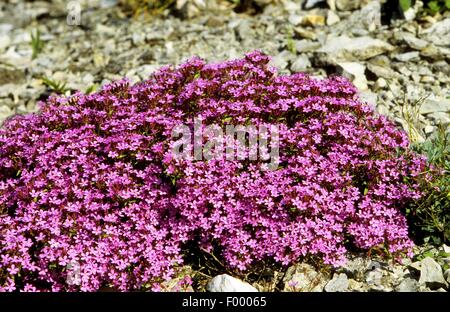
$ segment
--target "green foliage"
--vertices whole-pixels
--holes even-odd
[[[448,243],[450,240],[450,134],[447,130],[448,126],[440,125],[434,138],[423,143],[417,143],[413,145],[413,149],[418,152],[426,155],[429,161],[436,169],[431,179],[424,179],[422,189],[425,195],[419,200],[413,203],[406,212],[410,223],[410,228],[416,238],[420,241],[437,244]]]
[[[42,77],[41,79],[44,85],[45,85],[51,90],[57,93],[62,94],[64,94],[70,89],[66,88],[66,82],[59,81],[50,79],[51,78],[46,77]]]
[[[424,3],[425,12],[434,15],[438,13],[441,13],[447,10],[450,10],[450,0],[425,0]]]
[[[407,11],[411,6],[412,5],[411,0],[399,0],[400,7],[403,12]]]
[[[31,32],[31,41],[32,55],[32,59],[34,59],[36,58],[38,54],[42,52],[44,46],[44,42],[41,39],[40,33],[39,30],[36,30],[35,33]]]

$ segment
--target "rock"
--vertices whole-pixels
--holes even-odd
[[[303,71],[311,66],[311,63],[309,59],[306,55],[303,54],[298,57],[291,66],[291,70],[294,72],[299,72]]]
[[[282,281],[284,285],[284,291],[309,292],[322,292],[329,278],[325,274],[317,272],[310,264],[301,263],[296,265],[289,267]]]
[[[293,57],[293,55],[288,51],[286,50],[273,57],[271,61],[271,65],[278,68],[281,71],[285,70],[287,68],[288,64],[288,63]]]
[[[326,53],[337,59],[343,59],[347,61],[364,60],[389,51],[393,51],[393,46],[381,40],[366,36],[354,38],[350,38],[345,35],[337,37],[329,37],[324,46],[317,51]]]
[[[351,278],[353,278],[357,279],[361,278],[367,268],[368,264],[367,260],[361,257],[356,257],[352,259],[348,259],[344,265],[340,268],[343,272]]]
[[[6,84],[19,84],[25,81],[25,75],[24,71],[16,68],[12,66],[0,65],[0,86]]]
[[[256,288],[255,288],[249,284],[230,276],[226,274],[222,274],[214,277],[213,279],[209,281],[206,288],[210,292],[258,292]]]
[[[450,246],[448,246],[445,244],[442,245],[442,251],[443,249],[444,253],[446,253],[450,254]]]
[[[407,10],[403,12],[404,19],[407,21],[411,21],[415,19],[417,12],[414,8],[413,9],[412,7]]]
[[[320,48],[320,44],[316,42],[311,41],[311,40],[304,39],[302,40],[297,40],[295,43],[295,45],[297,52],[301,53],[314,51]]]
[[[10,45],[11,41],[10,37],[8,35],[0,34],[0,51],[5,49],[6,48]]]
[[[387,85],[387,81],[383,78],[379,77],[381,78],[379,78],[375,81],[374,88],[376,90],[382,89],[386,88],[388,84]]]
[[[421,39],[418,38],[411,33],[402,31],[394,33],[394,38],[401,41],[405,42],[411,48],[419,51],[423,49],[429,45],[429,42],[425,40]]]
[[[450,269],[447,269],[444,273],[444,277],[449,284],[450,282]]]
[[[364,73],[365,71],[365,66],[359,63],[353,62],[339,62],[341,63],[337,63],[338,67],[338,72],[342,74],[345,77],[351,80],[356,87],[360,90],[367,90],[368,88],[367,84],[367,80]]]
[[[395,55],[394,58],[402,62],[407,62],[415,60],[419,60],[420,59],[419,54],[419,52],[415,51],[411,52],[409,52]]]
[[[342,292],[347,290],[349,286],[349,282],[347,277],[345,273],[342,273],[338,274],[334,274],[333,278],[327,283],[324,289],[327,292]]]
[[[396,291],[401,292],[414,292],[418,291],[418,286],[419,286],[417,281],[411,278],[407,278],[403,280],[402,281],[396,288]]]
[[[325,25],[325,17],[321,15],[307,15],[302,18],[301,25],[306,26],[321,26]]]
[[[348,291],[357,292],[365,292],[369,289],[367,287],[363,282],[357,281],[353,279],[348,279]]]
[[[316,40],[317,38],[317,36],[315,32],[305,29],[301,27],[296,27],[295,26],[294,31],[299,37],[307,39]]]
[[[423,34],[424,38],[432,42],[436,45],[443,46],[448,46],[450,42],[450,18],[446,18],[439,22],[437,22],[423,32]]]
[[[307,0],[305,4],[304,3],[304,8],[306,9],[310,9],[315,7],[316,6],[320,4],[323,4],[327,2],[324,0]]]
[[[15,113],[11,110],[11,108],[5,105],[1,105],[3,106],[0,106],[0,124],[9,117]]]
[[[375,106],[377,103],[378,98],[377,94],[374,93],[368,90],[364,91],[361,91],[359,95],[362,102]]]
[[[297,26],[301,24],[303,20],[303,16],[299,15],[290,15],[288,18],[288,22],[294,26]]]
[[[118,2],[118,0],[101,0],[100,3],[100,7],[103,8],[110,8],[116,6],[117,6]]]
[[[431,289],[437,289],[441,287],[446,287],[447,285],[446,281],[444,278],[442,270],[440,266],[434,259],[430,257],[426,257],[421,261],[419,266],[420,270],[420,275],[419,284],[425,285]]]
[[[386,283],[383,277],[384,277],[383,271],[379,268],[375,268],[377,269],[370,271],[366,274],[366,278],[365,280],[370,290],[375,291],[390,291],[393,289],[388,285],[386,285]]]
[[[432,119],[438,124],[449,125],[450,123],[450,115],[449,113],[439,112],[435,112],[427,115],[427,117],[428,117]]]
[[[345,11],[354,10],[360,8],[363,2],[362,0],[335,0],[335,5],[337,9],[341,11]]]
[[[368,71],[369,71],[375,75],[375,76],[387,79],[392,79],[397,78],[398,74],[391,69],[390,68],[377,65],[370,63],[368,63],[367,66]]]
[[[428,46],[421,50],[420,53],[422,56],[433,59],[434,60],[440,60],[449,59],[450,57],[450,49],[448,48],[432,45],[428,45]]]
[[[450,99],[426,99],[422,105],[420,107],[420,113],[422,114],[426,114],[438,112],[450,112]]]
[[[340,20],[339,16],[332,10],[328,10],[327,14],[326,23],[329,26],[333,25],[339,22]]]
[[[424,127],[424,130],[425,134],[429,134],[428,135],[434,132],[435,128],[435,127],[431,125],[428,125]]]

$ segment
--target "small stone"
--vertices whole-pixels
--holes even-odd
[[[411,278],[407,278],[403,280],[402,281],[396,288],[396,291],[401,292],[414,292],[418,291],[418,286],[419,286],[417,281]]]
[[[443,46],[448,46],[448,45],[450,41],[450,18],[447,18],[435,23],[429,28],[424,31],[423,34],[425,38],[436,45]]]
[[[376,90],[381,89],[385,89],[383,88],[387,87],[387,81],[383,78],[381,77],[377,79],[374,85],[374,87]]]
[[[307,52],[311,52],[316,50],[321,47],[319,43],[304,39],[305,40],[297,40],[295,43],[295,45],[297,52],[302,53]]]
[[[270,63],[271,63],[271,65],[277,68],[281,71],[285,70],[287,67],[292,55],[290,52],[285,50],[274,57],[272,59]]]
[[[443,249],[444,253],[446,253],[450,254],[450,246],[448,246],[445,244],[442,245],[442,251]]]
[[[449,113],[441,112],[433,112],[435,113],[428,114],[427,117],[432,118],[437,124],[441,124],[446,125],[450,124],[450,115]]]
[[[288,18],[289,23],[295,26],[297,26],[301,24],[303,20],[303,16],[297,15],[290,15]]]
[[[335,4],[337,9],[341,11],[345,11],[354,10],[360,8],[363,2],[362,0],[335,0]]]
[[[431,125],[428,125],[424,127],[424,130],[425,134],[430,134],[434,132],[435,128],[435,127]]]
[[[394,37],[398,40],[404,41],[408,46],[414,49],[419,51],[423,49],[429,45],[429,42],[425,40],[415,37],[412,33],[406,32],[396,32],[395,34],[394,32]]]
[[[291,70],[294,72],[299,72],[303,71],[311,66],[311,63],[309,59],[306,55],[303,54],[298,57],[291,66]]]
[[[255,288],[249,284],[242,281],[226,274],[216,276],[211,280],[210,280],[206,287],[209,292],[258,292],[256,288]]]
[[[368,63],[367,66],[368,71],[369,71],[375,75],[375,76],[387,79],[392,79],[397,78],[398,74],[391,69],[387,67],[377,65],[370,63]]]
[[[321,4],[325,3],[327,1],[323,0],[307,0],[304,6],[305,9],[309,9],[313,8],[318,5]]]
[[[301,22],[301,25],[306,26],[321,26],[325,25],[325,17],[321,15],[306,15],[308,16],[304,16]]]
[[[450,269],[447,269],[444,273],[444,277],[449,284],[450,282]]]
[[[402,62],[407,62],[415,60],[419,60],[420,59],[419,54],[419,52],[415,51],[411,52],[409,52],[395,55],[394,58]]]
[[[421,261],[420,272],[420,276],[419,283],[425,285],[431,289],[437,289],[441,287],[446,287],[447,285],[443,275],[442,270],[440,266],[434,259],[430,257],[426,257]]]
[[[339,22],[340,20],[339,16],[332,10],[328,10],[327,14],[326,23],[329,26],[333,25]]]
[[[411,21],[415,19],[416,15],[416,10],[412,7],[407,10],[403,12],[403,15],[406,21]]]
[[[0,87],[1,85],[10,84],[19,84],[25,81],[25,75],[24,71],[11,66],[0,65]]]
[[[295,26],[294,31],[299,37],[307,39],[316,40],[317,38],[316,32],[308,30],[301,27],[296,27]]]
[[[384,41],[366,36],[354,38],[350,38],[345,35],[337,37],[329,37],[325,44],[318,52],[324,52],[337,59],[343,59],[347,61],[364,60],[389,51],[393,51],[393,46]]]
[[[341,273],[339,274],[334,274],[333,278],[326,285],[324,289],[327,292],[342,292],[347,290],[349,285],[348,279],[346,275],[347,274]]]
[[[428,99],[424,101],[424,102],[420,107],[420,113],[422,114],[426,114],[438,112],[450,112],[450,99]]]
[[[356,87],[360,90],[367,90],[368,88],[367,84],[367,80],[364,73],[365,71],[365,66],[359,63],[353,62],[341,62],[337,64],[339,67],[338,72],[339,72],[345,77],[351,80]]]
[[[322,273],[316,271],[313,266],[303,263],[302,263],[289,267],[283,279],[284,287],[283,291],[309,292],[322,292],[329,278],[329,277]]]

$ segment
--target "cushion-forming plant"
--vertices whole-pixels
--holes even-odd
[[[421,196],[414,179],[426,170],[426,160],[409,151],[407,135],[386,118],[373,112],[373,108],[359,101],[356,88],[344,78],[314,79],[305,74],[279,75],[269,64],[269,57],[256,50],[241,59],[212,64],[193,58],[176,68],[164,67],[143,82],[133,85],[124,80],[107,85],[99,92],[89,95],[77,93],[69,97],[50,97],[37,113],[9,118],[0,130],[0,290],[94,291],[106,285],[122,290],[157,289],[160,283],[171,277],[183,260],[184,247],[194,244],[208,250],[214,249],[228,266],[244,270],[257,262],[274,261],[287,265],[308,256],[315,256],[327,264],[338,266],[343,263],[349,246],[367,250],[381,246],[393,256],[411,252],[412,245],[402,210],[408,202]],[[279,129],[279,164],[277,170],[263,170],[266,161],[214,159],[208,161],[172,157],[172,129],[181,124],[192,126],[194,118],[200,117],[204,125],[213,124],[277,125]],[[80,280],[67,282],[75,263]]]

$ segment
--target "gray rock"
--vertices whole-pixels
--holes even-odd
[[[319,4],[327,3],[326,2],[326,0],[307,0],[304,6],[305,9],[310,9],[318,5]]]
[[[226,274],[222,274],[214,277],[213,279],[208,282],[207,287],[208,292],[258,292],[256,288],[255,288],[249,284],[230,276]]]
[[[329,26],[333,25],[339,22],[340,20],[339,16],[332,10],[328,10],[326,20],[326,24]]]
[[[389,51],[393,51],[393,46],[384,41],[366,36],[354,38],[351,38],[345,35],[337,37],[329,37],[324,46],[317,51],[329,54],[331,57],[348,61],[364,60]]]
[[[417,281],[411,278],[407,278],[403,280],[402,281],[396,288],[396,291],[401,292],[414,292],[418,291],[418,286],[419,286]]]
[[[329,278],[329,277],[322,273],[316,271],[310,264],[301,263],[296,265],[289,267],[283,279],[284,291],[311,292],[322,292]]]
[[[309,59],[305,54],[301,55],[295,60],[291,66],[291,70],[294,72],[300,72],[305,70],[311,66],[311,63]]]
[[[424,37],[428,40],[432,42],[436,45],[444,46],[448,46],[450,42],[450,18],[446,18],[441,21],[437,22],[423,32]]]
[[[402,31],[394,33],[394,37],[398,40],[403,41],[411,48],[419,51],[423,49],[429,45],[429,42],[425,40],[421,39],[418,38],[411,33],[407,32],[403,32]]]
[[[422,114],[426,114],[438,112],[450,112],[450,99],[426,99],[420,108],[420,113]]]
[[[420,59],[419,54],[419,52],[415,51],[411,51],[413,52],[409,52],[395,55],[394,58],[402,62],[407,62],[415,60],[419,60]]]
[[[449,284],[450,282],[450,269],[447,269],[444,273],[444,277]]]
[[[438,124],[449,125],[450,123],[450,113],[440,112],[439,112],[430,113],[430,114],[426,116],[432,119]]]
[[[0,86],[6,84],[19,84],[25,81],[25,75],[24,71],[11,66],[0,65]]]
[[[338,274],[334,274],[333,278],[327,283],[324,289],[327,292],[342,292],[347,290],[349,286],[349,282],[347,277],[345,273],[342,273]]]
[[[280,71],[284,71],[287,67],[289,62],[293,57],[293,56],[289,51],[285,50],[274,57],[273,58],[271,61],[271,65],[278,68]]]
[[[419,283],[425,285],[431,289],[437,289],[441,287],[446,287],[447,285],[446,281],[444,278],[442,270],[440,266],[434,259],[430,257],[425,257],[420,263],[420,276]]]
[[[362,0],[336,0],[335,3],[337,9],[341,11],[355,10],[356,9],[360,8],[363,2]]]
[[[299,15],[292,14],[294,15],[290,15],[288,18],[289,23],[295,26],[297,26],[301,24],[303,20],[303,16]]]
[[[297,52],[301,53],[305,52],[309,52],[317,50],[319,47],[320,49],[320,45],[318,42],[314,42],[310,40],[305,39],[303,40],[297,40],[295,43],[295,45]]]
[[[398,74],[395,72],[390,68],[373,64],[372,63],[368,63],[367,65],[367,69],[376,76],[390,80],[390,79],[394,79],[398,77]]]
[[[367,80],[364,73],[365,73],[365,66],[359,63],[353,62],[339,62],[341,63],[337,63],[338,67],[338,73],[351,80],[356,87],[360,90],[367,90],[368,88],[367,84]]]

